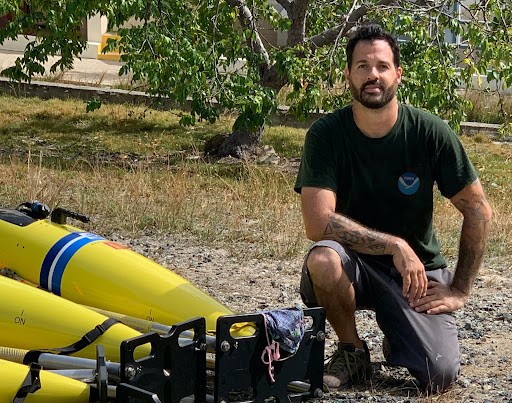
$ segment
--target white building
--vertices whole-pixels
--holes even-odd
[[[104,54],[101,52],[106,43],[107,39],[113,36],[107,32],[108,21],[106,17],[103,17],[98,14],[97,15],[87,20],[81,28],[81,34],[87,43],[87,47],[81,55],[82,58],[91,59],[114,60],[119,60],[119,54],[115,53],[111,54]],[[32,35],[18,35],[16,40],[7,39],[0,47],[0,48],[6,50],[23,52],[27,44],[36,38]]]

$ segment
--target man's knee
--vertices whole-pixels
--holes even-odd
[[[310,274],[313,278],[319,275],[323,278],[325,278],[325,274],[334,274],[337,267],[341,272],[342,266],[341,259],[337,252],[331,248],[322,246],[318,246],[313,248],[310,252],[307,258],[306,263],[308,270]]]
[[[332,297],[336,295],[333,289],[337,283],[343,270],[342,259],[340,254],[344,251],[336,251],[342,246],[332,241],[323,241],[315,245],[309,252],[305,259],[302,271],[300,286],[300,292],[303,302],[309,307],[317,306],[321,301],[326,302],[325,297]]]
[[[451,387],[457,379],[460,373],[460,360],[458,355],[455,357],[439,357],[429,360],[428,358],[425,363],[426,364],[422,370],[416,371],[410,370],[411,374],[418,380],[422,389],[429,393],[439,393]]]

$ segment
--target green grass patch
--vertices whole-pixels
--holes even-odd
[[[51,162],[51,157],[58,156],[62,161],[71,160],[84,156],[119,155],[131,156],[141,159],[160,157],[175,163],[186,154],[202,152],[206,140],[218,134],[230,133],[234,118],[227,115],[212,125],[202,121],[192,127],[179,126],[180,111],[161,111],[128,104],[106,104],[94,112],[86,113],[84,102],[79,100],[43,100],[36,98],[15,98],[7,96],[0,96],[0,141],[3,149],[21,153],[28,149],[33,154],[43,153]],[[277,122],[267,127],[263,144],[271,145],[281,155],[288,157],[299,157],[305,133],[304,128],[282,126]]]

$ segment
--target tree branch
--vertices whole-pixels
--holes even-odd
[[[346,35],[351,28],[355,26],[359,19],[366,15],[372,5],[364,4],[349,14],[344,22],[332,28],[314,36],[306,39],[313,47],[321,47],[332,44],[338,37]],[[372,6],[387,6],[396,2],[396,0],[380,0]]]
[[[249,45],[254,52],[262,57],[266,68],[271,68],[270,59],[267,51],[258,32],[255,19],[250,10],[246,5],[244,0],[226,0],[227,4],[237,9],[238,11],[238,16],[239,20],[243,27],[248,28],[252,30],[254,34],[254,38],[249,41]]]
[[[285,9],[288,15],[288,17],[290,17],[294,3],[290,0],[274,0]],[[300,0],[298,1],[301,2]]]
[[[293,46],[304,41],[306,34],[306,17],[307,11],[311,0],[296,0],[291,7],[290,11],[287,10],[289,19],[291,20],[292,24],[288,33],[288,38],[287,42],[288,46]]]

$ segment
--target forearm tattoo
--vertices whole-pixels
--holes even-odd
[[[337,241],[345,245],[358,252],[375,255],[387,254],[390,235],[373,230],[362,225],[351,219],[339,214],[332,214],[330,217],[324,233],[324,239],[329,239]]]
[[[488,208],[484,197],[477,195],[474,199],[464,198],[457,201],[455,205],[463,214],[464,218],[461,233],[459,249],[459,256],[454,279],[452,285],[464,293],[469,294],[474,281],[483,260],[486,245],[490,226],[490,216],[488,213]]]

